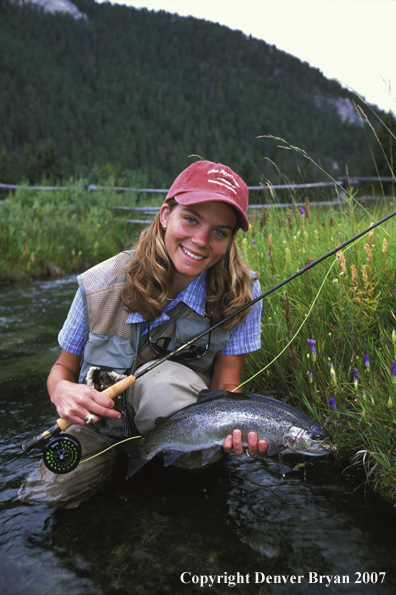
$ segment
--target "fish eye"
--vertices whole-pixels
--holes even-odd
[[[312,428],[311,431],[311,438],[314,440],[322,440],[327,437],[327,435],[325,431],[321,429],[316,428]]]

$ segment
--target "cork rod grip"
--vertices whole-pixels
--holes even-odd
[[[124,378],[113,385],[102,391],[102,393],[108,397],[113,400],[136,382],[135,376],[131,375],[125,378]],[[62,432],[66,431],[73,423],[67,421],[62,418],[58,418],[56,422]]]

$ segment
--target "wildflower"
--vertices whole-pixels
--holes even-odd
[[[356,391],[358,387],[358,368],[355,368],[354,371],[354,385]]]
[[[311,368],[310,368],[308,373],[309,379],[309,383],[312,384],[313,382],[313,376]]]
[[[392,383],[395,384],[396,384],[396,362],[394,359],[391,368],[391,375]]]
[[[369,360],[369,355],[367,354],[362,357],[362,359],[364,362],[367,370],[369,370],[370,365]]]
[[[351,283],[353,291],[355,293],[358,288],[358,275],[357,270],[355,265],[351,265],[352,277],[352,281]]]
[[[337,380],[335,372],[333,367],[333,363],[331,362],[328,364],[330,368],[330,375],[332,382],[334,386],[337,386]]]
[[[255,248],[256,246],[257,245],[255,240],[253,240],[252,243]]]
[[[310,354],[312,358],[313,363],[315,363],[316,359],[316,357],[315,340],[307,339],[307,341],[310,347]]]
[[[301,217],[304,218],[305,216],[305,211],[304,207],[301,207],[300,212]]]
[[[333,411],[337,411],[336,400],[335,398],[329,398],[328,401],[328,403],[331,407]]]
[[[372,247],[371,245],[366,243],[364,247],[366,252],[367,259],[369,262],[371,267],[372,261]]]
[[[367,269],[366,271],[367,265],[362,265],[361,269],[362,273],[363,282],[364,288],[367,293],[371,293],[370,284],[367,271]]]
[[[345,255],[340,251],[338,251],[336,257],[337,255],[339,265],[341,270],[341,275],[347,275],[347,271]]]

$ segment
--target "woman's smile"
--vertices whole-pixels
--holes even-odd
[[[205,257],[197,254],[194,254],[188,250],[183,246],[181,246],[182,249],[187,255],[196,260],[201,260]]]
[[[203,271],[214,265],[221,257],[234,237],[237,226],[237,216],[233,208],[224,203],[217,201],[202,203],[189,206],[177,205],[171,209],[167,203],[161,207],[161,223],[166,228],[165,241],[166,248],[174,266],[174,274],[180,283],[183,276],[186,285],[189,283]]]

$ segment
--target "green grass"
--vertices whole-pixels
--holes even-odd
[[[348,247],[343,252],[322,262],[269,296],[263,302],[262,350],[247,357],[244,391],[273,395],[302,410],[324,425],[333,436],[338,449],[337,456],[364,467],[368,480],[378,487],[392,499],[396,499],[396,444],[395,440],[396,418],[396,386],[392,381],[390,370],[396,355],[392,335],[396,325],[396,249],[396,220],[392,218]],[[330,207],[311,207],[306,199],[304,217],[297,207],[286,210],[271,208],[256,214],[249,231],[238,243],[247,261],[259,273],[263,293],[324,254],[395,210],[395,202],[381,199],[363,208],[350,198],[346,205]],[[311,356],[308,339],[315,341],[316,357]],[[329,403],[329,399],[335,399],[336,412]],[[369,355],[369,369],[362,357]],[[357,369],[358,383],[353,382]],[[333,379],[329,370],[334,370]]]
[[[131,193],[120,194],[110,190],[88,192],[81,181],[70,184],[69,190],[46,191],[42,190],[33,191],[23,187],[5,199],[0,205],[0,281],[34,277],[61,272],[68,273],[85,269],[131,246],[134,241],[132,235],[137,233],[136,228],[126,221],[131,217],[131,212],[114,210],[113,206],[125,205],[132,206],[136,205],[136,196]]]

